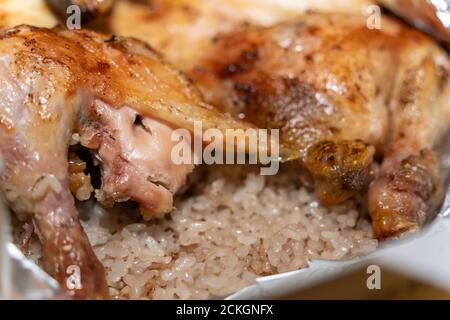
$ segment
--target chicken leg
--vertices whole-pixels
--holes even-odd
[[[392,115],[392,132],[384,154],[384,158],[376,179],[372,184],[369,191],[369,208],[373,221],[374,231],[378,238],[385,238],[405,232],[417,230],[432,217],[435,210],[440,205],[443,195],[443,191],[440,179],[439,161],[432,149],[444,138],[449,140],[450,118],[450,79],[449,75],[450,65],[445,56],[435,55],[416,44],[405,49],[403,53],[402,65],[399,69],[394,85],[390,107]]]

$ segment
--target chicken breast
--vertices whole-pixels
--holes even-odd
[[[187,67],[207,50],[210,42],[217,34],[233,30],[236,26],[249,23],[254,25],[269,26],[282,21],[292,19],[301,14],[311,10],[323,12],[346,12],[361,13],[367,5],[374,2],[370,0],[337,0],[333,1],[325,0],[314,1],[306,0],[171,0],[139,0],[135,1],[121,0],[116,2],[112,16],[109,20],[110,32],[117,34],[134,37],[149,42],[163,52],[168,59],[180,67]]]
[[[173,208],[172,196],[185,181],[187,175],[193,168],[192,164],[175,164],[170,157],[174,144],[172,135],[177,127],[193,132],[194,121],[200,121],[205,129],[214,128],[221,130],[237,128],[244,129],[251,127],[222,114],[203,102],[198,92],[180,73],[162,60],[160,56],[147,45],[139,41],[103,35],[87,31],[74,31],[20,26],[0,33],[0,187],[12,209],[18,213],[30,214],[44,251],[45,269],[77,298],[103,298],[108,296],[102,265],[97,261],[79,221],[71,191],[68,155],[69,144],[77,144],[89,150],[100,166],[102,173],[101,188],[95,192],[98,200],[107,205],[131,199],[138,203],[144,218],[150,218],[153,214],[169,212]],[[74,267],[80,268],[80,287],[69,288],[66,281],[70,274],[67,270]],[[71,168],[75,165],[71,159]]]

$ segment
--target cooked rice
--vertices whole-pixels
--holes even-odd
[[[325,208],[318,203],[313,193],[298,185],[296,176],[289,169],[273,177],[262,177],[248,167],[223,167],[210,169],[203,176],[190,195],[180,196],[176,203],[177,208],[172,214],[146,222],[139,221],[134,210],[121,208],[107,211],[96,205],[84,205],[83,215],[85,219],[83,224],[98,257],[105,266],[111,296],[121,299],[204,299],[214,297],[222,297],[254,282],[257,277],[305,268],[311,259],[344,259],[369,253],[377,247],[368,219],[358,213],[356,202],[350,202],[331,208]],[[31,246],[32,258],[39,260],[38,245],[34,242]]]

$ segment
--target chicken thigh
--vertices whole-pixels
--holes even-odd
[[[314,1],[308,0],[116,0],[115,7],[109,20],[110,32],[125,36],[132,36],[145,41],[149,41],[156,47],[163,52],[167,58],[180,67],[188,67],[208,49],[210,42],[217,34],[230,31],[243,24],[250,24],[262,26],[270,26],[276,23],[294,18],[301,14],[311,10],[323,12],[347,12],[360,13],[364,11],[367,5],[373,4],[374,0],[318,0]]]

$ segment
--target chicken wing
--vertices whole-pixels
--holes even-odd
[[[144,218],[150,218],[153,214],[169,212],[173,207],[172,196],[185,181],[187,175],[194,167],[190,164],[175,164],[170,157],[174,143],[170,136],[177,127],[193,131],[194,121],[201,121],[205,129],[214,127],[219,129],[248,128],[248,125],[221,114],[203,102],[199,94],[181,74],[163,61],[158,54],[142,42],[84,31],[74,31],[20,26],[0,33],[0,188],[14,212],[31,214],[39,238],[43,245],[46,270],[77,298],[99,298],[108,296],[103,269],[94,254],[80,224],[72,195],[68,161],[69,145],[77,144],[89,150],[101,167],[102,175],[101,188],[95,192],[98,199],[106,205],[131,199],[139,203]],[[79,268],[80,286],[69,286],[67,281],[75,268]],[[79,172],[73,168],[76,164],[71,157],[71,171]]]

